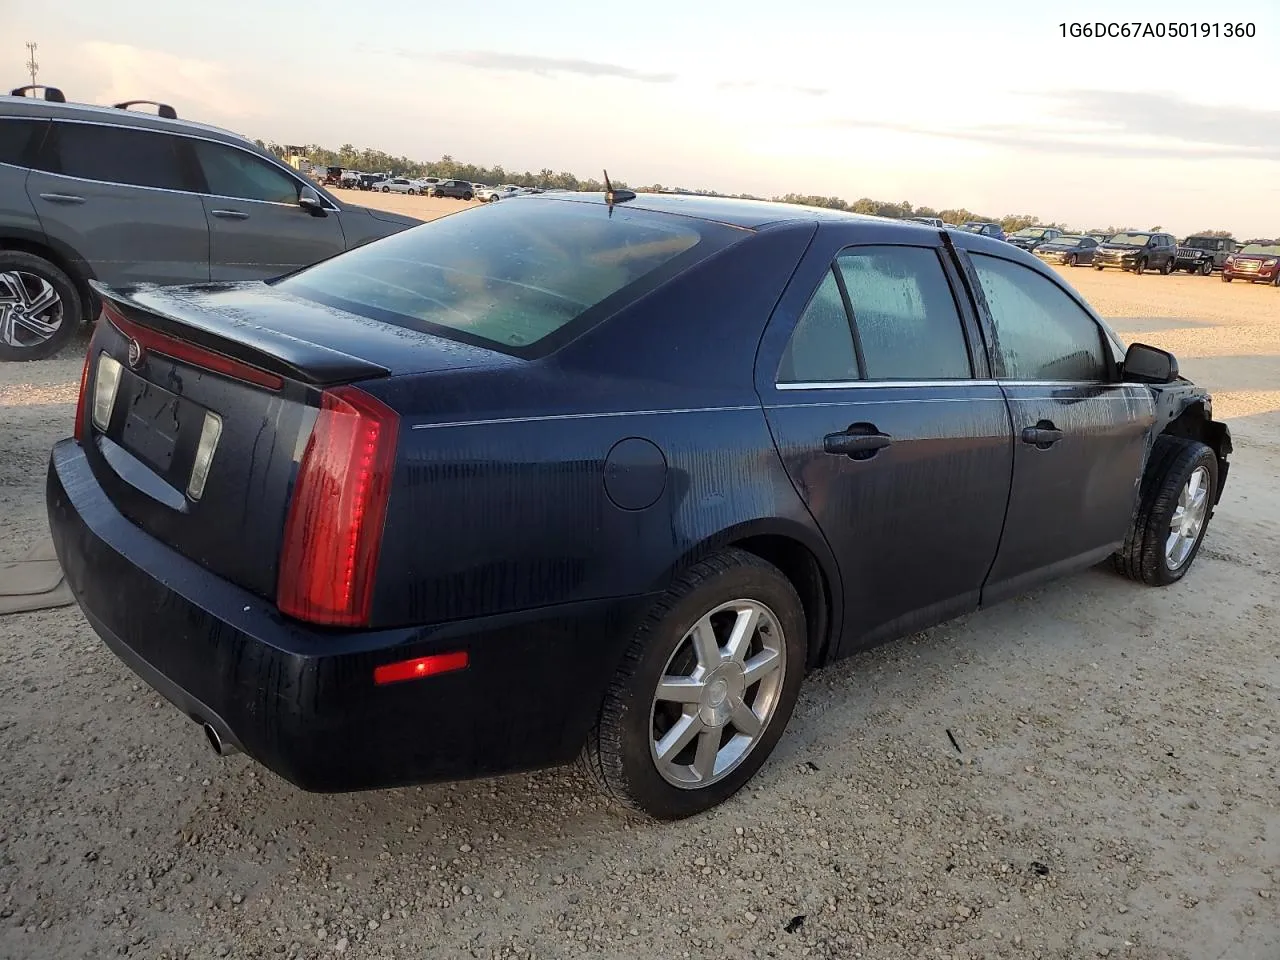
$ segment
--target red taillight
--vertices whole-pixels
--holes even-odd
[[[317,624],[352,626],[368,623],[398,436],[398,415],[381,401],[351,386],[324,391],[320,411],[302,459],[284,532],[276,606],[287,615]]]
[[[89,401],[87,393],[91,362],[94,352],[93,344],[91,340],[83,366],[74,424],[74,436],[77,441],[83,442],[85,438],[86,411]]]
[[[466,650],[428,656],[394,663],[375,668],[374,675],[375,684],[381,685],[422,678],[442,673],[465,669],[469,663],[469,657]]]
[[[284,382],[282,377],[225,355],[137,324],[127,319],[120,310],[107,303],[103,303],[103,315],[119,332],[137,342],[143,351],[154,353],[235,379],[273,390],[281,390]]]

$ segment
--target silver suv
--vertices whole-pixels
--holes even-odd
[[[40,359],[54,353],[72,338],[81,321],[94,318],[99,307],[88,283],[94,279],[109,285],[261,280],[285,274],[338,253],[421,223],[413,218],[343,203],[246,138],[217,128],[178,119],[171,106],[156,104],[158,115],[130,110],[142,100],[106,107],[69,103],[56,88],[26,87],[0,97],[0,360]]]

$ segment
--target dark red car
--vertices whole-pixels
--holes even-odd
[[[1247,244],[1225,260],[1221,276],[1224,282],[1230,282],[1234,279],[1240,279],[1255,283],[1260,281],[1280,286],[1280,241],[1255,241]]]

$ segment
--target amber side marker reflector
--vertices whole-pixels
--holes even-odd
[[[469,663],[469,657],[466,651],[453,652],[428,656],[394,663],[374,668],[374,684],[381,685],[417,679],[443,673],[466,669]]]

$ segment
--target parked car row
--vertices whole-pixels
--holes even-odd
[[[541,188],[508,184],[495,186],[453,178],[430,176],[411,178],[382,173],[366,173],[334,167],[328,167],[322,182],[347,188],[387,193],[394,192],[403,194],[453,198],[468,201],[478,199],[484,202],[494,202],[504,198],[525,194],[542,193]]]

